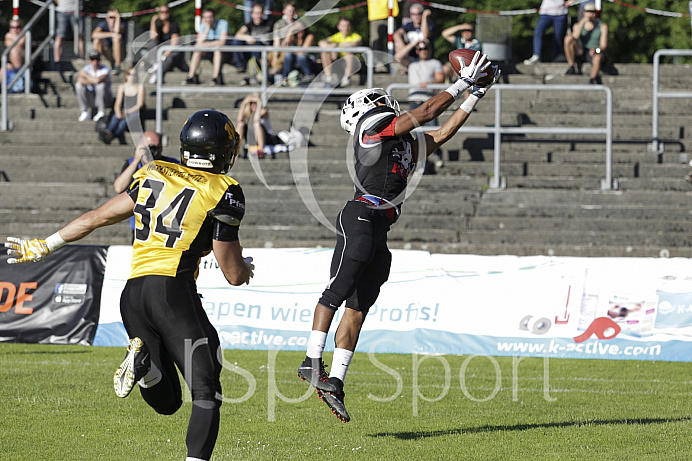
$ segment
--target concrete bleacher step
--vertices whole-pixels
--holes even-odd
[[[579,256],[692,256],[688,238],[688,206],[692,185],[684,179],[689,167],[685,145],[692,106],[688,100],[661,100],[659,139],[665,142],[665,153],[650,153],[647,145],[651,137],[651,86],[652,66],[616,65],[619,75],[603,75],[603,82],[613,90],[614,114],[613,177],[619,185],[618,191],[601,191],[601,180],[605,175],[605,135],[502,135],[501,172],[508,189],[488,189],[494,173],[492,137],[483,133],[457,134],[443,149],[444,166],[431,176],[424,176],[403,207],[403,215],[390,232],[390,247],[483,254],[559,254]],[[53,81],[45,95],[11,95],[9,112],[15,131],[0,134],[0,168],[11,180],[0,184],[0,234],[29,236],[46,235],[87,209],[95,207],[114,195],[112,181],[134,149],[129,134],[126,145],[104,145],[97,139],[93,122],[77,123],[78,109],[71,84],[75,72],[45,73]],[[334,246],[334,234],[319,221],[332,223],[345,201],[353,197],[353,186],[348,174],[348,138],[339,127],[339,103],[345,96],[331,97],[307,123],[295,110],[308,99],[277,94],[268,103],[275,130],[288,129],[295,116],[312,129],[306,177],[292,172],[288,154],[258,161],[264,183],[250,161],[240,157],[231,173],[243,186],[248,206],[241,232],[243,246]],[[605,99],[602,91],[509,91],[503,99],[502,124],[508,126],[605,126]],[[245,94],[198,94],[182,91],[163,96],[163,130],[169,139],[163,153],[177,157],[179,128],[193,110],[219,107],[235,120],[236,106]],[[588,76],[563,76],[564,64],[516,65],[519,74],[507,74],[508,83],[586,84]],[[129,244],[131,237],[128,223],[94,232],[82,243]],[[661,88],[687,90],[690,66],[666,66]],[[494,122],[494,98],[489,94],[472,115],[467,126],[491,126]],[[293,183],[308,180],[319,211],[313,216]],[[154,85],[147,84],[144,129],[153,129]],[[375,74],[376,85],[385,87],[391,82],[406,82],[406,75]],[[223,73],[228,85],[237,84],[242,76],[226,65]],[[185,75],[176,71],[166,76],[167,85],[177,86]],[[208,83],[210,68],[203,66],[202,80]],[[439,118],[447,120],[450,110]]]

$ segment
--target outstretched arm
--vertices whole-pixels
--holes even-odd
[[[399,116],[396,121],[395,132],[396,135],[401,135],[406,133],[433,120],[443,113],[453,102],[461,96],[465,90],[473,86],[478,78],[486,75],[486,70],[490,64],[487,60],[487,56],[477,52],[470,64],[466,65],[462,64],[460,71],[460,78],[453,84],[443,92],[439,93],[416,108]]]
[[[29,262],[38,262],[53,251],[61,247],[66,243],[72,242],[82,239],[98,228],[117,223],[129,217],[133,214],[134,205],[132,199],[125,193],[121,193],[96,209],[87,212],[69,223],[57,232],[45,239],[39,239],[25,240],[20,238],[8,237],[5,246],[9,255],[14,256],[6,261],[10,264]]]
[[[474,85],[469,96],[461,105],[439,129],[427,132],[424,135],[426,149],[425,153],[427,157],[454,136],[462,125],[466,122],[479,99],[483,97],[488,90],[493,85],[499,80],[501,73],[498,66],[493,66],[492,70],[494,77],[490,83],[482,86]]]

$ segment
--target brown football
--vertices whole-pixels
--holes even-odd
[[[455,73],[458,75],[460,71],[460,59],[463,59],[465,65],[469,65],[477,51],[469,49],[457,49],[449,52],[449,62]],[[486,84],[492,81],[493,75],[490,65],[485,71],[487,75],[479,78],[476,82],[482,85]]]

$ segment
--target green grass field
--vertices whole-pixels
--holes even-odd
[[[692,445],[690,364],[661,362],[523,359],[455,356],[433,357],[390,354],[355,354],[346,382],[346,403],[353,420],[346,424],[339,422],[296,375],[296,369],[304,354],[296,352],[257,352],[226,350],[222,384],[226,401],[221,408],[221,427],[214,460],[351,458],[364,459],[477,460],[584,459],[688,460]],[[191,404],[188,400],[174,416],[159,416],[145,404],[136,389],[126,400],[117,398],[112,389],[112,373],[123,357],[124,349],[95,347],[0,344],[0,399],[1,405],[0,460],[184,460],[186,452],[184,440]]]

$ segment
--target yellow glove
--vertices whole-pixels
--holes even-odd
[[[4,247],[8,248],[7,254],[11,256],[17,256],[17,258],[9,258],[7,261],[8,264],[18,264],[28,262],[39,262],[50,253],[50,251],[45,241],[40,239],[25,240],[23,239],[12,237],[8,237]]]
[[[55,233],[44,240],[40,239],[25,240],[20,238],[12,237],[7,237],[7,241],[5,245],[8,255],[17,257],[7,259],[7,264],[18,264],[28,262],[39,262],[52,252],[61,247],[66,243],[62,238],[59,233]]]

